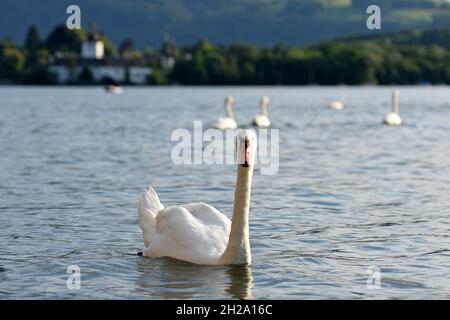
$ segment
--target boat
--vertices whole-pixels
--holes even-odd
[[[111,84],[105,87],[106,91],[107,91],[114,94],[121,94],[123,92],[123,88],[119,85],[115,85]]]

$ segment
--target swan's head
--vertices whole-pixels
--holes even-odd
[[[227,96],[225,99],[225,103],[226,105],[230,105],[234,103],[235,101],[234,97],[232,96]]]
[[[268,105],[270,102],[270,100],[268,96],[263,96],[261,99],[261,105]]]
[[[255,133],[253,130],[245,129],[239,129],[236,134],[236,144],[237,156],[238,164],[244,167],[253,167],[257,148],[257,138]]]

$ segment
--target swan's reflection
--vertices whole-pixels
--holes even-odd
[[[137,258],[137,269],[139,273],[136,283],[136,292],[154,299],[216,299],[220,298],[251,299],[252,295],[253,278],[250,266],[200,266],[168,258],[155,259]]]
[[[233,298],[240,299],[252,299],[252,295],[253,279],[252,273],[251,266],[228,266],[228,272],[231,277],[231,281],[230,286],[226,290]]]

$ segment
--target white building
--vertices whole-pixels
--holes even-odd
[[[81,50],[81,57],[85,59],[95,59],[100,60],[104,58],[104,44],[98,32],[97,32],[95,23],[91,25],[91,29],[88,36],[88,41],[82,43]]]
[[[129,82],[132,84],[144,84],[148,83],[148,77],[152,72],[152,68],[132,61],[125,61],[119,58],[105,58],[104,45],[95,29],[95,24],[91,29],[88,40],[81,47],[81,56],[74,56],[60,53],[51,58],[49,65],[49,71],[55,73],[59,83],[64,84],[64,83],[77,82],[83,71],[87,69],[91,73],[93,82],[100,83],[108,83],[112,82],[119,83]]]
[[[124,66],[109,65],[87,66],[82,67],[78,66],[72,69],[72,70],[65,65],[49,65],[49,71],[56,74],[59,83],[63,84],[65,83],[76,82],[85,67],[92,73],[93,81],[98,83],[109,82],[123,83],[127,81],[127,68]],[[152,71],[152,67],[140,66],[133,66],[128,68],[128,81],[132,84],[144,84],[148,83],[148,78]]]
[[[137,66],[133,66],[128,69],[129,71],[129,78],[130,82],[139,84],[143,84],[147,82],[149,76],[152,72],[152,68],[150,67]]]
[[[99,59],[99,60],[104,58],[104,43],[101,41],[88,41],[84,43],[83,42],[81,49],[81,55],[83,58],[90,59]]]

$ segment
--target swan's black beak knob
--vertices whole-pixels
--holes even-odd
[[[249,146],[249,142],[248,138],[245,138],[244,147],[244,151],[245,155],[244,156],[244,162],[243,167],[249,167],[248,158],[249,153],[248,155],[249,149],[248,151]]]

